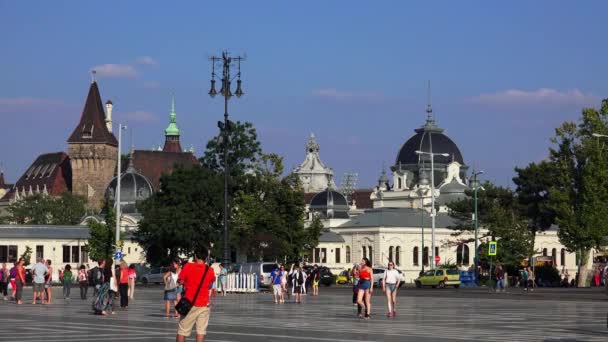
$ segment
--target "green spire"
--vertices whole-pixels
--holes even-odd
[[[172,102],[170,116],[170,123],[165,131],[165,135],[168,136],[179,136],[180,132],[176,124],[176,117],[175,106],[174,95],[172,95]]]

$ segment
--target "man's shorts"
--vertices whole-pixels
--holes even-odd
[[[33,291],[38,292],[43,292],[45,288],[44,283],[35,283],[34,281],[33,286]]]
[[[280,284],[278,285],[277,284],[273,285],[273,287],[274,295],[278,295],[277,296],[281,294],[282,289]]]
[[[206,330],[208,325],[210,314],[210,309],[206,306],[202,307],[198,307],[194,306],[186,316],[181,318],[178,324],[178,329],[177,334],[186,337],[190,336],[194,324],[196,324],[196,331],[197,335],[206,335]]]

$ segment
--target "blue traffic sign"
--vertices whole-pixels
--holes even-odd
[[[118,259],[116,260],[122,259],[123,256],[121,251],[117,251],[116,253],[115,251],[114,258],[114,259]]]

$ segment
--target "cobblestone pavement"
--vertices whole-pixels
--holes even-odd
[[[282,305],[273,304],[270,294],[247,294],[216,297],[206,341],[350,341],[579,341],[608,341],[607,315],[608,311],[608,297],[598,290],[558,289],[540,289],[529,295],[517,290],[504,294],[490,294],[484,289],[404,289],[400,292],[397,318],[385,318],[385,300],[379,291],[374,291],[372,320],[367,321],[356,319],[356,309],[351,303],[350,288],[322,288],[320,297],[305,296],[304,304],[287,303]],[[33,341],[60,342],[83,341],[170,341],[175,339],[176,319],[165,319],[161,309],[162,287],[137,288],[135,301],[130,304],[128,311],[119,310],[115,316],[105,317],[92,315],[90,299],[85,301],[75,298],[68,302],[61,298],[59,289],[55,289],[55,302],[51,305],[14,304],[0,301],[0,341]],[[31,302],[32,288],[26,288],[24,302]],[[75,288],[72,295],[79,295]]]

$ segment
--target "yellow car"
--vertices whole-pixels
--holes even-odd
[[[336,284],[347,284],[349,281],[349,276],[348,271],[342,271],[336,278]]]
[[[444,288],[447,286],[454,286],[454,288],[458,288],[461,284],[460,280],[460,276],[458,270],[448,269],[439,269],[435,270],[431,270],[427,271],[421,276],[415,280],[416,287],[420,288],[424,286],[430,286],[433,288],[439,287],[440,288]]]

